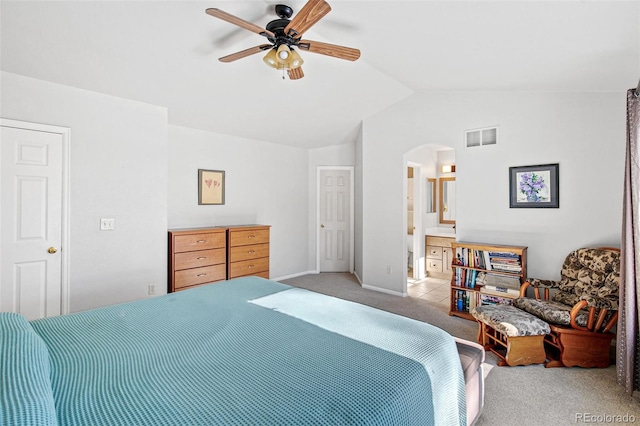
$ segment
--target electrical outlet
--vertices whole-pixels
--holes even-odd
[[[392,268],[391,266],[387,266],[387,274],[392,274]]]
[[[156,293],[156,289],[155,284],[149,284],[148,287],[148,295],[155,295]]]

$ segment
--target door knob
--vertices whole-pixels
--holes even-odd
[[[58,250],[54,247],[49,247],[48,249],[48,253],[53,254],[55,254],[57,251]]]
[[[324,228],[325,227],[324,224],[321,224],[321,228]]]

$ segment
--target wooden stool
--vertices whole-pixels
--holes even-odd
[[[512,366],[544,363],[546,359],[544,344],[544,336],[550,333],[550,327],[546,322],[524,311],[509,305],[498,305],[484,305],[474,308],[471,313],[479,324],[478,341],[483,347],[497,355],[499,359],[497,365],[502,366],[507,365]]]

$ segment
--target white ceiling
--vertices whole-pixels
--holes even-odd
[[[263,37],[205,14],[205,9],[213,6],[261,26],[276,18],[272,1],[68,1],[0,1],[1,28],[0,67],[5,71],[167,107],[170,123],[244,137],[309,148],[339,144],[353,140],[361,120],[419,91],[623,91],[636,85],[640,74],[640,1],[512,1],[358,1],[328,0],[333,10],[305,34],[305,38],[359,48],[362,53],[360,60],[351,62],[302,51],[305,77],[299,81],[282,80],[281,73],[264,65],[261,53],[225,65],[216,58],[266,42]],[[305,0],[282,0],[298,12]]]

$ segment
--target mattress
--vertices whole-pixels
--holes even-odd
[[[111,425],[238,424],[365,424],[370,425],[409,424],[469,424],[476,416],[467,419],[465,370],[459,359],[459,342],[437,327],[356,304],[353,318],[334,321],[337,315],[348,315],[350,308],[330,298],[257,277],[247,277],[145,300],[30,322],[16,314],[0,314],[2,394],[2,422],[9,424]],[[307,316],[265,303],[271,297],[295,294],[297,309],[314,315]],[[466,367],[475,370],[478,357]],[[331,313],[323,318],[323,309]]]

